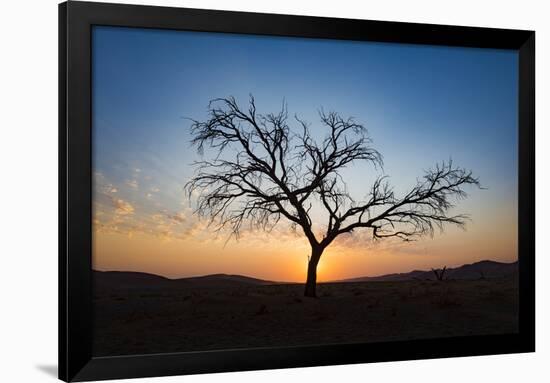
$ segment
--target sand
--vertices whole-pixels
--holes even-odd
[[[117,288],[110,286],[95,286],[94,310],[94,356],[106,356],[244,348],[387,341],[458,336],[513,333],[518,332],[518,296],[517,276],[486,280],[412,281],[339,283],[319,284],[317,298],[303,298],[303,284],[263,285],[239,284],[228,286],[198,286]]]

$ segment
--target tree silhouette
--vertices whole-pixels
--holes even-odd
[[[433,268],[431,269],[435,276],[437,281],[443,281],[444,279],[445,273],[447,269],[445,265],[442,269],[435,269]]]
[[[442,231],[444,224],[465,225],[467,215],[450,215],[454,200],[466,197],[463,187],[469,185],[479,186],[479,180],[473,177],[471,172],[453,165],[452,161],[442,163],[427,171],[407,193],[400,197],[396,195],[384,176],[378,176],[367,191],[363,200],[355,200],[348,191],[340,171],[352,164],[364,162],[379,170],[382,165],[382,155],[371,146],[371,141],[364,126],[350,118],[345,119],[335,112],[320,112],[320,121],[326,132],[325,138],[319,141],[314,139],[306,122],[295,116],[297,131],[291,131],[286,104],[275,114],[258,114],[252,95],[247,109],[241,109],[233,97],[212,100],[209,105],[207,121],[192,121],[192,141],[200,154],[213,152],[211,159],[195,162],[196,173],[185,187],[190,196],[197,193],[196,212],[202,217],[207,217],[217,230],[228,228],[237,239],[245,223],[269,231],[283,218],[289,221],[294,229],[301,230],[311,245],[304,296],[315,297],[317,266],[324,251],[339,235],[352,233],[358,229],[370,230],[374,239],[394,237],[407,241],[426,234],[432,235],[437,227]],[[314,206],[317,211],[323,209],[326,218],[321,235],[314,225],[311,213]]]

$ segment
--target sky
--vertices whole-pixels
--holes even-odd
[[[234,96],[243,107],[252,93],[259,113],[277,112],[285,101],[289,113],[309,122],[313,136],[321,140],[327,132],[319,123],[319,110],[334,110],[365,125],[376,149],[384,155],[383,171],[365,165],[348,167],[343,174],[351,194],[361,200],[378,174],[387,175],[398,196],[411,188],[426,169],[451,158],[456,165],[472,170],[482,183],[483,189],[468,189],[469,197],[459,202],[453,212],[471,215],[465,230],[452,227],[410,244],[390,239],[373,242],[367,230],[337,240],[324,253],[317,272],[320,281],[465,264],[486,259],[507,262],[517,261],[517,52],[509,50],[486,49],[179,31],[95,26],[92,35],[93,265],[95,269],[151,272],[173,278],[218,273],[240,274],[278,281],[304,281],[309,250],[306,238],[292,233],[284,222],[271,233],[248,229],[237,242],[223,233],[215,236],[204,220],[198,218],[183,188],[194,172],[193,162],[202,158],[191,145],[190,119],[206,120],[208,102],[213,98]]]

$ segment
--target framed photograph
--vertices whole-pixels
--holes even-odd
[[[534,184],[534,64],[535,32],[528,31],[97,3],[72,1],[59,4],[59,378],[76,381],[526,352],[534,352]]]

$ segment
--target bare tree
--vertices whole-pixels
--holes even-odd
[[[431,269],[435,276],[437,281],[442,281],[444,280],[444,276],[447,269],[446,270],[446,266],[445,266],[441,269],[435,269],[433,268]]]
[[[228,228],[237,239],[245,223],[269,231],[282,219],[288,220],[294,229],[301,230],[311,245],[304,296],[315,297],[317,266],[324,251],[338,236],[352,233],[358,229],[370,230],[374,239],[394,237],[406,241],[428,234],[432,236],[436,228],[442,229],[445,224],[464,226],[467,216],[450,214],[454,199],[467,197],[463,187],[469,185],[479,186],[479,182],[470,171],[454,166],[451,161],[439,164],[429,171],[403,196],[397,196],[385,176],[378,176],[362,200],[352,199],[340,171],[352,164],[363,162],[380,170],[382,165],[382,156],[372,145],[366,129],[352,118],[345,119],[335,112],[320,112],[320,121],[327,134],[322,140],[315,140],[306,122],[296,117],[297,132],[291,131],[286,105],[276,114],[258,114],[252,95],[247,109],[241,109],[233,97],[213,100],[209,104],[207,121],[192,121],[193,143],[201,155],[207,150],[212,158],[196,162],[196,174],[185,186],[189,194],[198,193],[196,212],[203,217],[207,217],[218,230]],[[311,212],[322,210],[326,217],[321,235],[314,225]]]

